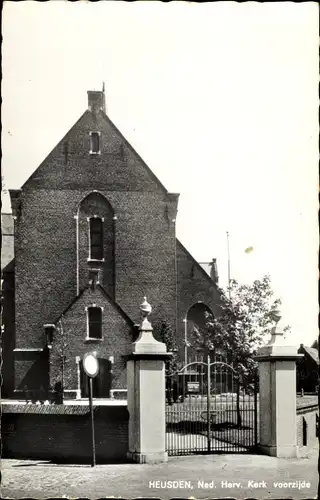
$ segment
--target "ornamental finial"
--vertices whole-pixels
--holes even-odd
[[[274,322],[275,322],[275,327],[278,324],[282,316],[280,309],[278,304],[274,304],[272,309],[271,312],[271,316]]]
[[[283,331],[278,326],[278,324],[282,316],[281,317],[281,312],[278,304],[274,304],[271,311],[271,317],[274,322],[274,326],[271,329],[271,337],[267,345],[282,345],[284,336],[283,335]]]
[[[144,300],[140,306],[140,309],[144,318],[147,318],[151,312],[152,311],[152,307],[147,301],[147,297],[144,297]]]

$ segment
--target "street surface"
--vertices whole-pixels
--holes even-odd
[[[140,497],[168,499],[175,498],[242,498],[271,499],[290,498],[299,500],[315,498],[318,484],[317,461],[317,449],[306,459],[281,459],[258,455],[200,455],[184,457],[170,457],[168,463],[155,465],[123,464],[98,465],[94,468],[87,466],[62,465],[39,461],[4,459],[1,466],[2,476],[1,497],[17,499],[26,497],[38,499],[67,497],[96,499],[111,496],[115,496],[130,499]]]

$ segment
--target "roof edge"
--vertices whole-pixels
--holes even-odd
[[[102,291],[108,300],[111,305],[114,306],[126,321],[129,325],[132,329],[135,325],[135,324],[131,318],[126,314],[118,303],[112,299],[112,298],[109,294],[101,284],[97,284],[96,286]],[[80,298],[81,298],[85,291],[89,289],[90,285],[89,283],[88,285],[81,290],[78,295],[73,298],[72,300],[55,321],[52,322],[55,326],[61,319]]]
[[[199,263],[191,254],[181,242],[178,238],[176,238],[176,242],[192,261],[195,264],[202,274],[210,283],[216,289],[218,293],[220,293],[221,289],[212,279],[202,267]]]
[[[56,143],[54,147],[50,149],[50,151],[36,168],[28,178],[23,184],[20,189],[24,189],[29,182],[30,182],[37,171],[43,164],[47,161],[51,154],[58,146],[67,136],[71,131],[79,122],[84,116],[86,114],[90,112],[86,109],[76,121],[68,130],[60,140]]]
[[[15,267],[15,258],[12,258],[1,271],[1,274],[10,272],[13,273],[14,273]]]
[[[103,117],[103,118],[109,122],[109,123],[124,141],[129,148],[133,154],[135,154],[142,163],[144,167],[153,180],[155,181],[158,186],[163,192],[163,194],[168,195],[168,191],[158,178],[139,154],[130,143],[117,127],[107,114],[102,110],[98,111]]]

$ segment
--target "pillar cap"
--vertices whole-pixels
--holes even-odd
[[[254,357],[254,360],[259,362],[264,361],[295,361],[299,359],[304,356],[301,354],[297,354],[283,353],[280,352],[276,353],[270,353],[272,354],[266,353],[259,353],[258,355]]]
[[[165,344],[156,340],[153,335],[153,329],[151,324],[148,319],[148,317],[152,310],[152,306],[147,302],[147,298],[145,296],[143,301],[139,308],[142,313],[143,319],[141,324],[139,328],[139,336],[137,340],[133,343],[132,350],[133,354],[155,354],[166,353],[167,349]]]

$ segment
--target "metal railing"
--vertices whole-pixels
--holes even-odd
[[[198,453],[208,453],[247,452],[252,450],[256,447],[258,439],[257,418],[257,393],[256,384],[244,386],[236,370],[220,357],[213,359],[209,357],[191,360],[176,373],[166,379],[166,446],[169,455],[184,455]]]

